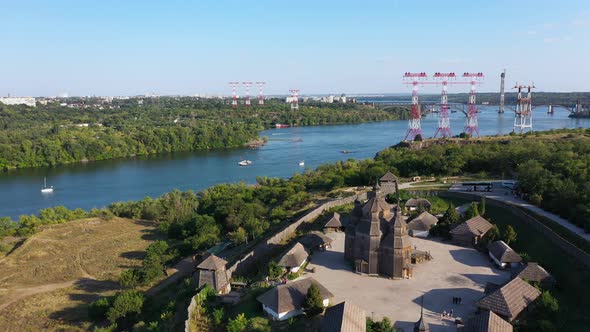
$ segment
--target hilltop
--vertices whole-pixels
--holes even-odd
[[[0,325],[7,331],[12,331],[76,329],[84,330],[90,326],[86,322],[87,304],[99,297],[111,293],[119,287],[115,280],[124,269],[140,265],[145,249],[155,237],[153,223],[121,218],[115,218],[107,222],[94,217],[51,226],[40,232],[31,236],[9,254],[0,259]]]

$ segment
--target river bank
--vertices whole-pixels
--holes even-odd
[[[147,196],[156,197],[173,189],[198,191],[220,183],[244,182],[248,184],[256,183],[256,177],[269,177],[288,178],[309,168],[313,169],[323,164],[349,160],[373,158],[376,153],[403,140],[407,127],[407,121],[385,121],[345,125],[311,126],[264,130],[259,133],[259,137],[268,136],[266,144],[254,149],[245,148],[189,152],[177,152],[135,157],[130,159],[115,159],[60,166],[13,170],[7,173],[0,173],[0,216],[9,216],[16,220],[19,215],[37,213],[41,209],[53,206],[63,205],[71,209],[76,208],[90,209],[102,207],[116,201],[138,200]],[[483,108],[480,117],[480,134],[489,136],[511,133],[513,117],[508,114],[500,115],[491,107]],[[536,131],[563,128],[590,127],[590,119],[569,119],[566,112],[557,112],[553,115],[536,112],[534,120]],[[438,120],[436,116],[428,115],[421,120],[425,138],[433,133]],[[464,127],[464,116],[454,112],[451,116],[451,129],[458,132]],[[46,196],[40,192],[45,176],[48,186],[54,186],[54,193]],[[236,163],[245,159],[253,161],[249,167],[239,167]],[[303,160],[304,166],[298,165]],[[350,153],[344,154],[343,149]]]

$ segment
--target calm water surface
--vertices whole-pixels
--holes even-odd
[[[288,177],[309,167],[314,168],[320,164],[353,158],[358,159],[371,158],[377,152],[402,140],[407,128],[407,121],[389,121],[354,125],[322,126],[265,130],[260,134],[269,138],[268,144],[258,149],[242,149],[226,151],[179,153],[120,160],[113,160],[48,168],[29,169],[0,174],[0,216],[10,216],[15,219],[22,214],[36,213],[43,208],[60,205],[70,208],[84,208],[103,207],[114,201],[135,200],[148,196],[155,197],[177,188],[183,190],[191,189],[198,191],[214,184],[243,181],[247,183],[254,183],[257,176]],[[556,110],[555,115],[548,115],[545,108],[536,108],[533,123],[535,130],[544,130],[560,128],[590,127],[590,119],[570,119],[566,110]],[[513,115],[508,112],[502,115],[495,113],[497,107],[480,107],[479,122],[481,135],[507,134],[512,131]],[[422,122],[424,137],[431,137],[438,121],[436,115],[427,115]],[[464,123],[464,115],[460,112],[450,114],[453,134],[461,133]],[[48,184],[55,187],[54,194],[40,194],[44,175]],[[238,167],[237,162],[244,159],[252,160],[253,164],[248,167]],[[305,161],[305,167],[297,165],[301,159]],[[350,154],[342,154],[341,150],[349,150]]]

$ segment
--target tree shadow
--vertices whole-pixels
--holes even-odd
[[[80,293],[75,292],[68,295],[69,299],[76,303],[75,305],[55,311],[49,314],[49,318],[53,320],[64,321],[78,325],[82,328],[82,322],[88,321],[88,305],[102,297],[102,293],[108,292],[121,289],[121,286],[117,282],[106,280],[98,280],[86,278],[82,278],[74,283],[73,287],[84,292]]]
[[[145,257],[146,253],[146,251],[138,250],[134,250],[136,251],[132,251],[124,252],[119,255],[120,257],[132,260],[141,260]]]
[[[14,252],[24,244],[27,239],[28,238],[24,237],[16,242],[12,248],[7,252],[5,256],[8,256]]]

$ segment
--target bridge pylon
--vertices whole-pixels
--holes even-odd
[[[452,84],[454,82],[448,82],[456,78],[456,74],[452,72],[450,73],[442,73],[438,72],[433,75],[434,79],[440,80],[440,84],[442,84],[441,100],[440,115],[437,128],[433,137],[436,138],[439,133],[442,138],[447,138],[452,136],[450,125],[449,110],[448,102],[447,89],[448,84]]]
[[[532,91],[535,87],[534,84],[526,86],[516,84],[513,89],[518,89],[518,93],[517,102],[514,121],[513,132],[519,131],[522,135],[528,128],[531,133],[533,131],[532,120]],[[527,89],[527,96],[525,97],[522,96],[523,89]]]
[[[484,77],[483,73],[469,73],[467,72],[462,75],[462,77],[470,79],[470,89],[468,107],[467,115],[464,129],[464,133],[468,134],[473,138],[475,133],[478,137],[480,136],[478,126],[477,112],[478,113],[476,102],[476,85],[481,83]]]
[[[237,89],[240,83],[238,82],[230,82],[227,84],[229,84],[232,90],[232,106],[233,108],[237,108],[238,106],[238,100]]]
[[[421,111],[419,102],[418,91],[418,87],[421,81],[426,80],[428,76],[425,72],[421,72],[417,73],[405,72],[403,78],[408,81],[406,84],[412,84],[412,101],[410,114],[410,118],[408,124],[408,129],[404,138],[404,142],[410,138],[410,140],[414,140],[418,135],[422,136],[421,123]]]

